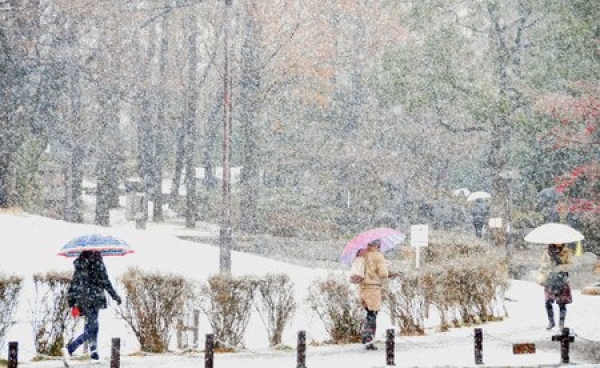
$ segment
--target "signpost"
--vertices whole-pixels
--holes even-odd
[[[492,239],[495,245],[499,247],[505,245],[505,236],[503,235],[502,224],[502,218],[498,217],[493,217],[488,220],[488,224],[490,231]]]
[[[411,228],[410,239],[411,237],[411,246],[415,248],[415,253],[416,255],[415,260],[416,264],[416,268],[419,269],[420,265],[420,247],[428,247],[428,225],[424,224],[422,225],[412,225]]]

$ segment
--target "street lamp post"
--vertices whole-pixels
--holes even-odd
[[[232,239],[231,216],[231,172],[230,168],[231,156],[232,109],[232,102],[231,95],[232,81],[229,60],[229,39],[230,11],[233,0],[225,0],[225,6],[224,48],[224,72],[223,76],[224,98],[223,143],[223,185],[221,215],[220,244],[220,272],[226,274],[231,274],[231,257]]]

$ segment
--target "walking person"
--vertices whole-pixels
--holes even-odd
[[[472,222],[475,229],[475,235],[480,238],[483,237],[483,228],[486,221],[489,215],[489,206],[485,203],[483,199],[476,199],[473,208],[471,212],[472,218]]]
[[[545,300],[545,307],[547,314],[549,323],[546,330],[550,330],[555,327],[554,309],[552,304],[557,303],[559,311],[559,329],[565,328],[565,322],[567,311],[566,305],[572,303],[572,295],[568,277],[568,272],[572,264],[571,257],[571,250],[563,244],[549,244],[547,250],[542,256],[540,271],[547,276],[546,282],[544,286]]]
[[[367,350],[377,350],[377,347],[372,343],[376,332],[377,320],[377,314],[381,308],[382,298],[381,292],[382,284],[389,276],[388,270],[384,256],[380,251],[380,241],[376,240],[369,243],[366,250],[361,254],[364,258],[365,276],[363,280],[359,285],[359,298],[366,313],[361,332],[362,342]]]
[[[98,318],[100,309],[107,308],[107,300],[105,292],[108,292],[112,299],[119,305],[121,304],[121,298],[114,289],[109,279],[101,254],[94,251],[84,251],[73,261],[75,269],[72,280],[67,293],[68,304],[72,309],[74,316],[80,315],[84,316],[86,320],[83,333],[70,343],[67,347],[62,349],[63,359],[65,367],[69,367],[69,358],[79,346],[86,342],[89,342],[90,354],[90,358],[94,361],[99,361],[97,337],[98,339],[99,325]]]

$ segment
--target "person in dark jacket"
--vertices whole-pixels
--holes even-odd
[[[489,215],[489,206],[481,199],[476,199],[475,203],[471,212],[472,216],[473,225],[475,229],[476,236],[481,238],[483,235],[483,228],[486,221]]]
[[[65,364],[68,368],[68,359],[78,347],[85,342],[89,342],[90,354],[91,359],[95,360],[99,360],[97,348],[97,340],[99,329],[98,317],[100,309],[107,308],[107,299],[104,291],[108,292],[111,297],[119,306],[121,303],[121,298],[114,289],[108,277],[102,256],[99,252],[89,251],[84,251],[75,259],[74,264],[75,269],[72,280],[67,293],[68,304],[74,311],[77,316],[76,310],[81,315],[86,317],[86,321],[83,333],[70,343],[62,352]]]

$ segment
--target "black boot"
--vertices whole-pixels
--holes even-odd
[[[565,327],[566,311],[566,305],[562,304],[560,304],[559,307],[559,327],[561,330]]]
[[[554,315],[551,301],[546,301],[545,305],[548,317],[549,324],[548,325],[545,329],[550,330],[555,327]]]

